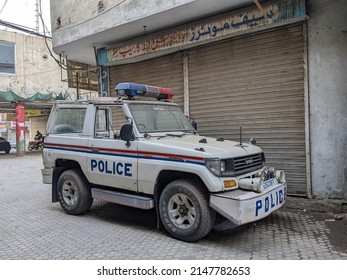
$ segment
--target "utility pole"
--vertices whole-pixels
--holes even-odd
[[[36,26],[35,30],[38,34],[39,30],[39,3],[38,1],[40,0],[36,0],[35,3],[35,22]]]

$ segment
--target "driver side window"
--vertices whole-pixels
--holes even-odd
[[[110,138],[110,132],[108,128],[109,124],[108,115],[108,109],[106,108],[97,108],[95,122],[95,138]]]
[[[95,129],[94,136],[95,138],[114,139],[119,139],[119,133],[121,128],[123,124],[127,122],[122,108],[121,106],[103,107],[99,106],[101,107],[97,107],[95,119]]]

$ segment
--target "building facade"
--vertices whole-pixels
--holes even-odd
[[[73,95],[73,90],[68,88],[68,84],[61,80],[66,79],[66,75],[50,55],[43,37],[33,36],[21,33],[0,30],[0,46],[6,46],[7,52],[3,52],[5,57],[1,57],[0,64],[0,91],[6,91],[11,90],[18,95],[27,98],[38,92],[45,94],[52,93],[71,92]],[[48,46],[52,49],[52,42],[47,39]],[[7,69],[5,69],[5,61],[7,65]],[[59,56],[55,55],[58,60]]]
[[[100,72],[100,96],[114,96],[114,86],[119,82],[128,81],[170,87],[175,91],[174,100],[183,110],[197,121],[200,134],[208,136],[222,136],[227,139],[239,140],[241,127],[244,140],[254,137],[266,153],[269,164],[286,170],[289,184],[288,190],[291,194],[310,197],[344,199],[347,194],[346,127],[347,109],[346,86],[343,82],[347,75],[346,21],[347,1],[312,1],[298,0],[276,1],[183,1],[115,1],[76,1],[72,4],[63,0],[59,4],[51,1],[51,19],[53,34],[53,46],[56,53],[67,55],[71,60],[96,65]]]
[[[8,92],[18,95],[19,97],[28,98],[38,93],[45,95],[50,93],[54,97],[62,93],[70,98],[76,98],[76,94],[75,89],[69,88],[67,82],[63,81],[67,79],[67,75],[50,55],[48,48],[52,49],[52,41],[45,38],[22,33],[0,30],[0,93],[4,94]],[[25,136],[26,142],[33,140],[37,130],[44,132],[49,112],[42,112],[38,105],[38,110],[33,110],[26,107],[26,131]],[[0,120],[4,126],[0,131],[0,135],[11,141],[16,142],[16,130],[14,106],[6,105],[6,102],[0,98],[1,105],[0,110],[1,115]],[[58,55],[54,54],[55,59],[60,59]]]

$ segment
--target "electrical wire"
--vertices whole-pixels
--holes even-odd
[[[0,11],[0,15],[2,13],[6,5],[8,0],[5,0],[5,1]]]
[[[43,37],[45,47],[49,53],[49,54],[54,60],[58,65],[58,66],[64,70],[68,71],[69,70],[81,70],[81,68],[76,68],[72,66],[65,64],[56,58],[52,51],[50,46],[49,45],[47,40],[51,40],[51,37],[47,36],[46,33],[50,33],[50,32],[47,26],[44,21],[42,13],[42,4],[41,0],[39,0],[39,9],[38,13],[43,27],[43,34],[36,32],[35,33],[35,29],[33,29],[28,27],[13,23],[0,20],[0,25],[6,26],[6,27],[14,29],[21,31],[30,35],[34,35],[36,36]],[[16,75],[18,76],[22,76],[37,75],[42,73],[56,71],[54,70],[48,70],[48,71],[30,74],[20,75]],[[26,42],[30,36],[26,36],[24,40],[18,44],[17,43],[17,48],[22,45],[26,43]],[[14,48],[13,51],[8,53],[6,57],[2,58],[5,59],[14,53]]]
[[[43,27],[43,31],[45,36],[44,37],[45,44],[48,51],[50,55],[55,61],[62,69],[67,71],[69,67],[67,67],[69,66],[64,64],[54,56],[52,51],[47,42],[46,35],[47,26],[45,24],[42,14],[42,2],[43,1],[39,0],[39,16],[41,20]]]
[[[25,37],[21,42],[14,44],[16,45],[16,49],[19,49],[22,45],[26,44],[27,40],[31,37],[30,35],[34,35],[39,37],[43,37],[50,40],[52,38],[38,33],[34,31],[36,30],[26,26],[25,26],[14,23],[9,22],[0,20],[0,25],[8,27],[12,29],[18,30],[29,34],[29,35],[25,36]],[[15,48],[13,48],[13,50],[7,53],[7,55],[2,58],[2,61],[4,61],[10,56],[14,54]],[[18,64],[16,63],[15,67],[17,68],[17,67],[22,64]],[[1,64],[1,60],[0,62]]]
[[[46,35],[42,35],[42,34],[35,31],[35,29],[25,26],[10,22],[6,21],[4,21],[0,19],[0,25],[13,29],[21,31],[28,34],[37,36],[41,37],[43,37]],[[50,38],[49,36],[48,38]]]
[[[67,71],[70,70],[81,70],[80,68],[76,68],[67,64],[67,63],[65,64],[63,63],[55,57],[52,51],[47,42],[46,30],[47,32],[48,30],[48,29],[44,21],[42,13],[42,2],[43,1],[39,0],[39,16],[41,20],[43,27],[44,37],[44,41],[47,49],[50,55],[55,61],[62,69]]]
[[[20,30],[24,32],[24,29],[26,29],[27,33],[32,34],[33,32],[34,31],[27,30],[26,27],[19,25],[7,22],[1,21],[0,19],[0,25],[5,25],[1,23],[5,23],[6,25],[4,26],[10,27],[14,29],[18,29],[20,27],[19,31]],[[20,43],[16,44],[16,48],[18,48],[26,43],[26,42],[30,36],[26,36]],[[9,52],[8,53],[7,55],[2,58],[2,61],[5,61],[9,56],[14,55],[15,48],[13,48],[13,50]],[[9,42],[12,43],[14,42]],[[0,62],[1,64],[1,60]],[[12,27],[13,26],[15,27]]]
[[[25,74],[21,75],[17,75],[14,77],[22,77],[27,76],[38,75],[43,74],[49,72],[59,71],[59,68],[54,68],[56,69],[46,70],[41,72],[33,73]]]

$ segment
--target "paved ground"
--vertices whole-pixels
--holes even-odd
[[[187,243],[175,240],[167,235],[165,231],[156,229],[156,217],[154,211],[144,211],[98,201],[94,201],[91,211],[81,216],[71,216],[64,213],[59,203],[51,204],[50,186],[42,184],[41,177],[42,160],[40,153],[28,154],[24,157],[16,157],[14,153],[7,155],[0,153],[0,260],[13,259],[91,259],[95,260],[104,259],[168,259],[184,260],[195,259],[257,259],[336,259],[347,260],[347,220],[341,215],[337,216],[327,213],[321,213],[285,207],[261,221],[224,232],[212,231],[206,238],[194,243]]]

